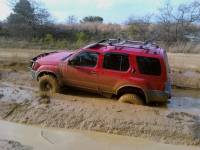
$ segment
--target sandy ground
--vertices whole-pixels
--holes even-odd
[[[95,131],[120,135],[124,135],[145,138],[165,143],[191,145],[196,145],[200,146],[200,99],[197,94],[196,98],[176,96],[172,98],[167,106],[157,106],[152,107],[144,106],[135,106],[127,104],[123,104],[119,103],[115,100],[109,99],[93,94],[71,89],[64,89],[62,93],[57,94],[53,97],[49,99],[41,99],[38,95],[36,82],[32,81],[29,72],[21,70],[22,71],[16,71],[1,69],[0,94],[0,119],[8,120],[9,121],[34,125],[38,125],[44,127],[53,127],[71,129],[75,129]]]
[[[196,67],[186,69],[187,66],[183,67],[179,62],[180,61],[176,55],[169,55],[171,63],[173,60],[173,77],[176,77],[175,72],[182,78],[183,82],[177,79],[177,87],[189,87],[189,82],[193,88],[197,88],[197,91],[182,91],[176,90],[173,97],[166,106],[135,106],[127,104],[123,104],[119,103],[115,100],[105,98],[98,95],[84,92],[73,89],[63,89],[62,93],[57,94],[53,97],[49,99],[42,99],[39,97],[37,83],[31,79],[31,75],[27,68],[27,59],[31,58],[33,54],[32,51],[33,51],[35,56],[38,51],[33,50],[29,53],[21,51],[21,53],[16,53],[15,57],[11,58],[14,54],[12,50],[0,54],[0,119],[21,123],[34,125],[38,125],[42,127],[52,127],[96,131],[107,133],[111,133],[119,135],[124,135],[150,139],[154,141],[159,142],[174,144],[193,145],[200,146],[200,110],[199,81],[194,79],[193,73],[197,73],[197,79],[199,78],[197,67],[199,65],[197,56],[196,61],[190,61]],[[186,77],[181,75],[181,74],[186,72]],[[186,84],[186,80],[192,79]]]
[[[96,132],[91,132],[76,130],[71,130],[52,128],[40,128],[36,126],[29,126],[12,123],[7,122],[3,121],[0,121],[0,130],[2,131],[0,135],[0,139],[2,138],[7,140],[0,140],[0,150],[46,150],[44,149],[53,150],[57,149],[62,150],[86,150],[90,149],[101,150],[151,150],[159,149],[166,150],[172,149],[179,150],[199,150],[200,148],[192,146],[182,146],[159,143],[139,138],[132,137],[107,134]],[[20,142],[14,142],[18,140]]]

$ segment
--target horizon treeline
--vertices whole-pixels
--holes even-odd
[[[104,23],[104,19],[100,16],[87,16],[78,21],[77,16],[68,16],[65,23],[60,24],[55,22],[48,10],[39,3],[32,0],[9,0],[12,5],[13,12],[8,16],[6,20],[0,22],[0,47],[38,48],[43,49],[66,48],[75,49],[80,47],[87,43],[89,43],[103,39],[116,38],[145,41],[149,40],[161,43],[167,47],[174,45],[178,43],[185,44],[189,42],[198,42],[200,38],[200,2],[196,0],[188,3],[182,4],[177,7],[173,7],[168,0],[159,10],[158,15],[146,15],[142,17],[132,16],[127,18],[124,24],[120,24]],[[157,20],[152,19],[153,17]]]

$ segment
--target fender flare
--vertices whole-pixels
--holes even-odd
[[[127,88],[125,87],[129,88],[133,88],[140,89],[144,94],[145,98],[145,102],[148,104],[149,103],[147,91],[143,88],[139,86],[133,85],[125,85],[118,87],[116,91],[116,95],[118,95],[120,89],[121,90],[123,88]]]
[[[59,77],[58,73],[56,73],[50,70],[43,70],[39,71],[36,75],[36,79],[39,80],[40,75],[44,73],[44,74],[47,73],[45,74],[50,74],[54,76],[58,79]]]

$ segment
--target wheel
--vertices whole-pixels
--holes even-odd
[[[119,99],[119,102],[132,104],[137,105],[143,105],[143,101],[140,97],[135,94],[126,94],[122,95]]]
[[[39,78],[39,84],[40,96],[43,97],[47,97],[51,96],[57,92],[58,92],[58,88],[59,88],[57,79],[51,75],[45,75]]]

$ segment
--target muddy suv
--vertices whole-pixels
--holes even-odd
[[[73,52],[71,51],[58,51],[39,55],[32,60],[31,69],[33,78],[38,80],[40,90],[44,95],[48,95],[57,91],[64,86],[76,87],[93,92],[98,93],[119,99],[120,102],[124,102],[136,104],[148,104],[152,102],[167,102],[171,95],[171,88],[169,75],[170,71],[167,56],[165,50],[164,50],[154,43],[148,42],[131,41],[127,40],[125,41],[111,39],[105,40],[92,44]]]

